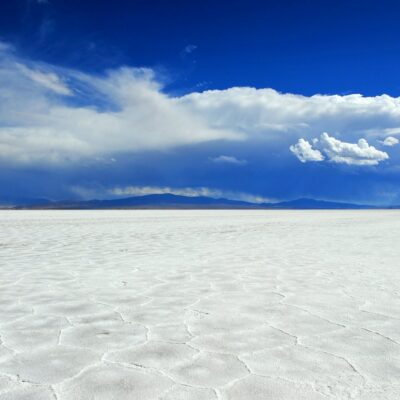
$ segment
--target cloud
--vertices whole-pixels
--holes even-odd
[[[183,50],[184,55],[185,54],[189,54],[193,52],[193,51],[197,49],[197,46],[192,44],[187,45]]]
[[[319,95],[307,96],[280,93],[272,89],[260,89],[245,87],[235,87],[225,90],[211,90],[202,92],[191,93],[178,99],[178,101],[205,118],[212,127],[229,128],[268,140],[275,140],[285,136],[310,138],[323,131],[337,132],[352,139],[365,134],[372,138],[378,138],[383,130],[400,128],[400,98],[394,98],[387,95],[372,97],[365,97],[359,94],[355,94],[343,96],[337,95]]]
[[[300,138],[297,143],[297,144],[290,146],[290,150],[300,161],[304,163],[307,162],[312,161],[316,162],[325,160],[324,159],[324,157],[319,150],[313,149],[312,146],[307,140]]]
[[[196,197],[201,196],[215,198],[224,198],[234,200],[245,201],[255,203],[271,202],[271,199],[263,196],[259,196],[247,193],[231,191],[227,191],[205,187],[188,187],[178,188],[162,186],[127,186],[123,187],[116,187],[108,190],[107,194],[119,197],[130,196],[141,196],[153,194],[171,194],[192,197]]]
[[[17,68],[19,68],[22,73],[28,77],[34,82],[49,90],[61,95],[72,95],[72,91],[62,80],[56,73],[52,72],[45,72],[38,70],[34,70],[27,67],[21,64],[16,64]]]
[[[383,145],[388,146],[390,147],[398,144],[399,142],[399,140],[397,138],[389,136],[390,137],[387,137],[382,141],[381,142]]]
[[[14,47],[11,44],[3,42],[0,41],[0,57],[2,53],[8,52],[12,52],[14,51]]]
[[[237,159],[237,158],[232,156],[220,155],[220,156],[213,158],[210,160],[216,163],[224,163],[238,165],[243,165],[247,164],[247,161],[242,159]]]
[[[96,76],[40,64],[26,65],[23,60],[17,59],[6,50],[0,56],[0,103],[0,162],[16,165],[39,164],[75,164],[82,160],[92,160],[120,153],[131,153],[147,150],[163,150],[173,147],[223,139],[238,140],[243,138],[241,133],[222,128],[211,128],[202,118],[183,107],[179,102],[163,93],[162,86],[155,78],[153,71],[147,69],[123,68],[106,72],[103,76]]]
[[[334,163],[352,165],[369,166],[376,165],[380,162],[388,159],[389,157],[387,153],[379,150],[372,146],[363,138],[359,139],[357,143],[349,143],[341,141],[331,136],[327,133],[323,133],[320,137],[320,139],[314,139],[313,142],[315,148],[307,141],[301,138],[296,145],[290,147],[290,149],[302,162],[313,161],[320,161],[324,160],[323,154],[325,154],[327,160]]]
[[[380,162],[388,159],[389,157],[387,153],[376,149],[374,146],[369,145],[367,141],[363,138],[359,139],[357,143],[349,143],[343,142],[330,136],[324,132],[321,136],[319,141],[320,145],[330,161],[337,163],[343,163],[351,165],[376,165]]]
[[[39,165],[76,166],[83,162],[108,159],[122,155],[132,155],[146,151],[163,151],[181,146],[191,146],[218,141],[220,154],[224,154],[224,143],[237,141],[260,148],[285,156],[289,145],[293,143],[292,151],[302,161],[321,161],[321,156],[333,162],[366,165],[374,165],[387,158],[387,154],[369,146],[367,141],[376,140],[382,137],[382,133],[400,131],[400,99],[388,96],[365,97],[359,94],[340,96],[282,94],[272,89],[259,89],[244,87],[191,93],[181,96],[168,95],[165,91],[162,82],[152,69],[123,67],[97,74],[91,74],[21,58],[11,46],[0,42],[0,161],[3,166]],[[312,145],[311,139],[323,131],[333,132],[345,141],[341,142],[328,136],[322,140],[324,147]],[[216,162],[236,162],[225,155]],[[363,136],[366,141],[357,141]]]

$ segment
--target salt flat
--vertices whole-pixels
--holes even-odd
[[[395,211],[0,211],[0,399],[61,400],[149,399],[170,400],[282,400],[345,399],[377,400],[400,399],[400,213]]]

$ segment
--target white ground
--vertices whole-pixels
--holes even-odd
[[[1,211],[0,216],[0,399],[58,400],[184,400],[229,399],[233,400],[400,399],[400,213],[396,211],[123,211]]]

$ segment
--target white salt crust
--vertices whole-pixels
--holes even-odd
[[[317,400],[321,399],[398,400],[400,396],[400,225],[400,211],[42,211],[5,211],[0,211],[0,400],[268,400]]]

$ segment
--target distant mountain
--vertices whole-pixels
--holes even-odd
[[[68,201],[46,202],[42,204],[28,204],[16,208],[33,209],[194,209],[213,209],[211,208],[222,209],[259,208],[257,204],[240,201],[230,200],[222,198],[216,199],[202,196],[196,197],[182,196],[170,194],[153,194],[150,195],[131,197],[119,199],[103,200],[75,201]]]
[[[53,201],[36,199],[32,202],[27,202],[24,204],[18,204],[13,208],[20,209],[272,209],[361,209],[386,208],[400,208],[398,207],[376,207],[356,204],[324,201],[304,198],[295,200],[276,203],[253,203],[242,201],[230,200],[222,198],[217,199],[208,197],[192,197],[169,194],[152,194],[150,195],[124,198],[120,199],[80,201]]]
[[[334,202],[318,200],[312,199],[302,198],[295,200],[277,203],[270,205],[270,208],[285,209],[372,209],[377,207],[348,203]]]

